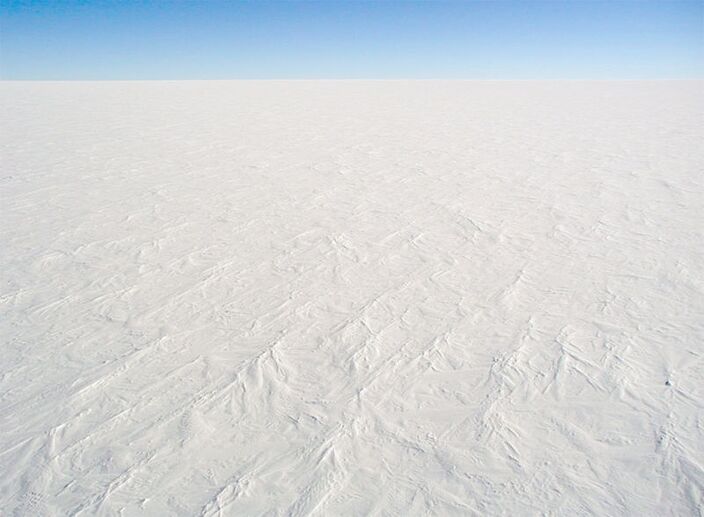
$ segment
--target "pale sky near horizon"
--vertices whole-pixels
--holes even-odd
[[[154,79],[389,78],[546,79],[550,78],[637,79],[704,78],[704,1],[482,1],[230,1],[30,1],[0,0],[0,79]]]

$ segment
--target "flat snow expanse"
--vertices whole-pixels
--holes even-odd
[[[0,231],[0,514],[12,516],[327,515],[701,515],[704,489],[704,82],[290,82],[196,82],[0,83],[2,221]]]

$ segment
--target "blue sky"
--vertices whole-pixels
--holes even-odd
[[[170,79],[333,78],[459,78],[498,79],[589,78],[704,78],[704,1],[481,1],[298,1],[103,1],[26,1],[0,0],[0,79]]]

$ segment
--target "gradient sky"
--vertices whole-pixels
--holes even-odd
[[[164,1],[26,1],[0,0],[0,79],[174,79],[325,78],[537,78],[704,78],[704,1],[539,1],[344,1]]]

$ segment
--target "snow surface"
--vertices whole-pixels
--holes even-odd
[[[701,515],[704,488],[704,82],[290,82],[194,82],[0,83],[2,225],[0,229],[0,514],[5,515],[539,515]]]

